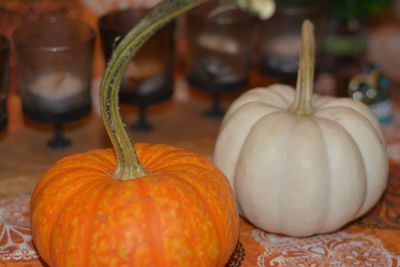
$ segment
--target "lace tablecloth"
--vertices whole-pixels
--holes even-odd
[[[400,144],[393,143],[388,145],[388,151],[390,158],[390,166],[389,183],[386,191],[381,200],[367,216],[332,234],[319,235],[307,238],[293,238],[268,233],[255,228],[245,220],[241,219],[240,243],[227,266],[317,266],[400,266]],[[0,266],[43,266],[38,255],[35,251],[30,235],[29,208],[30,195],[25,194],[12,197],[0,199]]]
[[[367,215],[334,233],[304,238],[293,238],[267,233],[255,228],[244,219],[240,220],[240,241],[227,266],[231,267],[240,266],[257,266],[261,267],[274,266],[372,266],[377,267],[400,266],[400,124],[398,119],[391,126],[385,127],[385,133],[390,164],[389,182],[384,195],[377,205]],[[20,194],[12,196],[0,198],[0,266],[44,266],[34,248],[31,237],[29,218],[29,208],[30,194]]]

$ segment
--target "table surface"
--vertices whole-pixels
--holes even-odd
[[[299,266],[299,264],[322,266],[400,266],[400,147],[397,135],[397,125],[387,128],[388,151],[390,159],[390,176],[388,188],[383,198],[367,216],[334,233],[306,238],[293,238],[267,233],[255,228],[242,218],[240,224],[240,242],[228,266]],[[100,118],[94,114],[77,123],[69,125],[64,134],[73,141],[73,145],[67,149],[55,150],[47,147],[46,142],[51,136],[51,129],[22,119],[21,114],[15,111],[11,116],[10,128],[0,136],[0,266],[42,266],[30,240],[29,219],[29,202],[30,194],[41,175],[51,164],[65,155],[110,146],[107,136]],[[222,118],[209,118],[202,114],[210,106],[210,99],[202,93],[192,92],[186,101],[171,100],[150,108],[149,118],[155,129],[149,132],[140,132],[130,131],[135,142],[163,143],[184,148],[205,155],[211,155]],[[122,108],[123,116],[128,125],[136,120],[136,110],[132,108]],[[14,110],[20,110],[20,102],[18,96],[10,96],[10,104]],[[224,98],[222,106],[227,107],[237,94]],[[20,238],[12,238],[11,231]],[[253,83],[252,87],[259,85]]]

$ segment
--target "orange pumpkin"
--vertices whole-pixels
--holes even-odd
[[[228,260],[237,241],[238,233],[238,217],[229,184],[221,172],[202,156],[165,145],[136,144],[136,150],[143,165],[150,174],[139,178],[122,181],[113,178],[111,174],[115,168],[116,160],[112,150],[97,150],[67,157],[56,163],[41,179],[35,189],[31,203],[32,233],[37,250],[44,260],[51,266],[223,266]]]
[[[239,222],[232,190],[225,176],[209,161],[202,156],[165,145],[132,144],[118,109],[118,92],[122,74],[131,58],[149,36],[165,23],[177,15],[206,0],[166,0],[152,10],[116,47],[104,73],[100,91],[101,111],[105,126],[115,150],[98,150],[70,156],[59,161],[41,178],[34,191],[31,202],[31,217],[33,241],[40,255],[49,265],[61,267],[68,266],[78,267],[97,266],[148,266],[163,267],[194,266],[215,267],[224,266],[237,243]]]

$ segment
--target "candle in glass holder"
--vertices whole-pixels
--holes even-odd
[[[231,54],[235,54],[239,53],[239,45],[233,39],[223,35],[207,33],[203,33],[198,36],[197,41],[198,45],[209,50],[212,50],[217,52]]]
[[[298,66],[298,56],[300,49],[300,36],[292,35],[282,35],[268,41],[265,45],[267,55],[265,59],[270,68],[284,72],[289,73],[296,73]]]
[[[158,94],[163,93],[163,88],[165,85],[164,71],[162,63],[158,59],[145,58],[142,60],[137,60],[130,62],[127,68],[123,74],[121,90],[120,94],[122,98],[133,99],[137,97],[141,98],[146,97],[150,97]]]
[[[72,73],[62,72],[49,72],[39,76],[30,83],[29,90],[31,101],[35,103],[43,109],[48,110],[54,113],[59,113],[67,111],[76,104],[86,90],[86,87],[82,80]]]
[[[248,74],[250,57],[250,51],[254,34],[255,22],[254,18],[238,10],[234,10],[220,13],[213,16],[209,16],[210,12],[216,8],[216,2],[201,6],[188,14],[188,39],[189,51],[187,60],[188,70],[187,75],[189,83],[196,88],[209,90],[226,91],[232,91],[240,89],[246,82]]]

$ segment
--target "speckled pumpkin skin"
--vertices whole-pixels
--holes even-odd
[[[225,177],[212,163],[202,156],[176,148],[164,145],[135,144],[140,162],[151,175],[133,180],[121,181],[113,179],[111,175],[115,167],[115,157],[112,150],[96,150],[67,157],[58,162],[41,178],[34,191],[31,202],[31,213],[33,241],[41,257],[51,266],[71,266],[75,267],[100,266],[155,266],[159,267],[172,266],[224,266],[233,251],[238,239],[239,221],[231,188]]]

